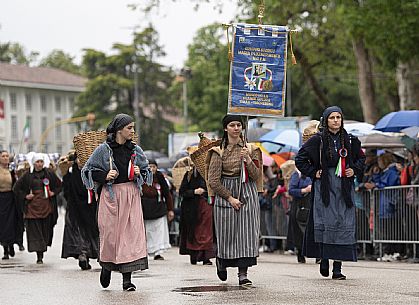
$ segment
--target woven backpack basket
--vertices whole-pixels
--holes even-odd
[[[76,151],[78,159],[83,167],[87,161],[97,147],[105,141],[107,136],[106,131],[102,130],[99,131],[93,131],[83,132],[78,134],[74,136],[73,141],[74,147]],[[134,143],[138,143],[138,136],[139,135],[135,134],[133,140]]]
[[[202,177],[205,177],[206,164],[206,160],[207,154],[209,150],[210,149],[215,146],[219,146],[221,143],[221,139],[215,140],[211,140],[207,138],[202,134],[204,133],[199,133],[200,141],[198,147],[200,148],[190,155],[190,156],[196,167],[198,171]]]

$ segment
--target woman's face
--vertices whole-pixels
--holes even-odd
[[[342,124],[342,117],[340,113],[338,112],[332,112],[328,117],[327,121],[328,127],[329,129],[333,131],[337,131],[341,128]]]
[[[6,152],[2,152],[0,158],[0,164],[6,166],[9,164],[9,154]]]
[[[232,138],[236,138],[240,136],[242,129],[242,123],[238,121],[233,121],[229,123],[225,129],[225,131],[227,131],[228,136]]]
[[[153,174],[157,174],[156,173],[158,169],[156,165],[154,164],[150,164],[149,166]]]
[[[134,126],[134,122],[131,123],[127,125],[122,129],[117,132],[122,136],[123,139],[128,140],[132,140],[135,131]]]

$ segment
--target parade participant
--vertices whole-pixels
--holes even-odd
[[[99,263],[102,267],[100,278],[100,282],[103,288],[109,287],[111,277],[111,271],[118,271],[122,273],[123,279],[123,291],[135,291],[136,287],[131,281],[131,272],[138,270],[144,270],[148,268],[148,262],[146,248],[146,241],[140,194],[144,183],[150,184],[152,178],[147,159],[140,147],[132,142],[134,131],[134,121],[132,117],[126,114],[117,114],[106,128],[107,137],[106,141],[97,147],[82,169],[82,180],[88,190],[95,189],[99,193],[98,220],[100,243]]]
[[[88,259],[98,257],[98,242],[99,234],[96,219],[97,204],[95,196],[84,188],[81,176],[81,165],[79,159],[74,152],[67,157],[68,160],[63,162],[74,162],[63,178],[63,186],[64,198],[67,200],[65,223],[63,238],[62,251],[61,258],[75,257],[78,261],[79,267],[83,270],[92,269]]]
[[[183,161],[190,166],[190,170],[185,173],[179,190],[179,194],[182,198],[181,206],[180,231],[180,240],[179,253],[182,255],[190,255],[190,263],[194,265],[198,262],[202,261],[204,265],[212,265],[210,259],[215,257],[213,246],[213,219],[212,206],[208,204],[208,194],[205,180],[200,174],[190,158],[189,157]]]
[[[168,220],[169,221],[173,220],[174,216],[173,205],[173,199],[169,189],[169,186],[163,174],[158,170],[158,166],[156,160],[149,160],[150,167],[153,174],[153,182],[151,186],[144,186],[142,200],[143,204],[142,205],[147,238],[147,247],[148,255],[153,256],[155,260],[164,260],[162,253],[171,247],[169,240]]]
[[[14,172],[9,170],[9,156],[8,152],[3,150],[4,151],[0,151],[0,242],[4,250],[4,255],[1,259],[9,259],[9,256],[13,257],[15,253],[13,245],[16,239],[16,233],[18,222],[18,216],[14,196],[12,189],[13,186],[16,181]]]
[[[27,239],[28,251],[37,253],[37,264],[42,264],[44,254],[47,250],[47,246],[51,246],[53,237],[53,230],[58,218],[58,212],[57,208],[56,197],[61,191],[61,181],[51,169],[44,168],[44,158],[43,154],[35,153],[32,160],[33,167],[33,171],[25,173],[16,183],[13,189],[19,202],[24,208],[24,215]]]
[[[227,277],[227,267],[238,267],[239,285],[251,286],[252,282],[247,277],[248,267],[256,265],[258,256],[260,223],[260,211],[258,197],[258,192],[262,192],[263,175],[262,170],[262,158],[260,149],[250,144],[245,143],[242,136],[243,124],[242,117],[237,115],[226,115],[222,121],[224,132],[220,147],[214,147],[209,150],[207,157],[207,177],[209,196],[215,194],[214,209],[214,221],[217,244],[216,258],[217,274],[220,280],[225,281]]]
[[[313,136],[302,146],[295,159],[296,165],[302,174],[313,179],[311,207],[304,239],[303,255],[313,258],[321,258],[320,269],[321,276],[329,277],[329,259],[334,259],[332,279],[343,280],[347,277],[341,273],[342,261],[357,261],[357,255],[355,229],[356,223],[354,201],[354,175],[361,176],[363,172],[365,157],[361,149],[360,141],[356,137],[349,135],[343,127],[343,113],[340,107],[332,106],[324,110],[321,122],[322,131]]]

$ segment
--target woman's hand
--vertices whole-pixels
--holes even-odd
[[[320,179],[321,178],[322,170],[318,170],[316,173],[316,175],[315,175],[317,179]]]
[[[198,188],[194,190],[194,194],[199,195],[201,195],[206,191],[202,188]]]
[[[231,196],[228,199],[228,201],[232,207],[236,210],[239,210],[241,206],[242,203],[237,199]]]
[[[114,180],[116,178],[118,174],[116,170],[110,170],[107,175],[106,178],[107,181]]]
[[[240,153],[240,155],[241,159],[242,159],[247,163],[253,162],[252,161],[250,157],[249,149],[247,147],[243,147]]]
[[[305,194],[306,193],[310,193],[312,188],[312,185],[308,185],[307,187],[301,189],[301,193]]]
[[[134,174],[137,176],[141,175],[140,174],[140,170],[139,166],[134,165]]]
[[[32,193],[30,193],[26,195],[25,198],[30,201],[31,200],[34,198],[34,194]]]
[[[350,177],[354,176],[354,170],[351,168],[347,168],[346,167],[345,172],[346,177]]]
[[[168,221],[169,222],[171,222],[174,218],[174,211],[168,211],[167,215]]]

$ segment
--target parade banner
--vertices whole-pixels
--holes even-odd
[[[233,114],[239,114],[251,116],[283,116],[285,108],[286,71],[287,55],[287,38],[288,28],[283,26],[262,25],[250,24],[233,24],[233,33],[234,35],[232,49],[233,58],[230,65],[230,76],[228,106],[228,113]]]

